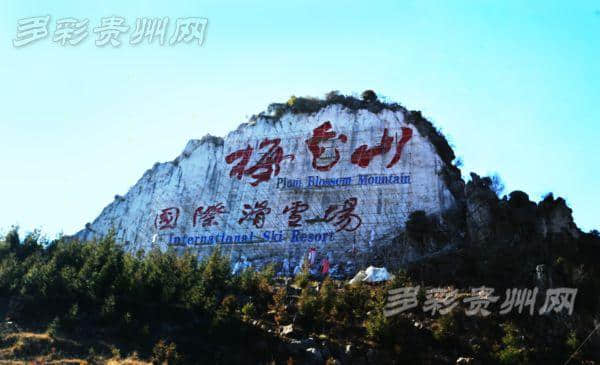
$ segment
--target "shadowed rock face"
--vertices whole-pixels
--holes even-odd
[[[156,164],[123,196],[109,204],[95,220],[75,236],[83,241],[104,235],[114,228],[117,241],[123,242],[128,250],[149,249],[155,245],[164,249],[171,245],[177,249],[192,248],[202,257],[218,245],[236,261],[243,260],[258,266],[271,262],[281,263],[286,259],[286,267],[293,270],[313,246],[315,263],[327,257],[333,269],[352,265],[357,254],[366,253],[401,230],[411,212],[421,209],[428,214],[438,214],[457,205],[464,186],[458,170],[450,162],[454,155],[441,135],[421,116],[397,106],[390,108],[353,109],[337,104],[329,104],[310,114],[287,111],[275,118],[267,115],[256,116],[223,139],[211,136],[189,141],[183,152],[172,162]]]
[[[498,198],[495,193],[491,190],[491,179],[487,177],[481,178],[477,174],[471,173],[471,179],[466,186],[466,216],[467,228],[471,242],[478,245],[482,245],[494,237],[494,225],[495,221],[494,208],[498,203]]]
[[[538,205],[539,215],[538,221],[540,227],[543,227],[541,232],[545,238],[549,234],[567,233],[576,238],[580,236],[580,232],[573,219],[572,215],[572,211],[566,204],[565,200],[559,197],[555,199],[552,194],[548,194]]]
[[[575,224],[572,217],[572,211],[566,204],[565,200],[561,198],[554,199],[553,195],[549,194],[538,204],[530,200],[528,195],[521,191],[514,191],[500,200],[491,189],[492,182],[489,177],[481,177],[471,172],[471,180],[467,183],[465,191],[466,226],[470,244],[484,246],[494,243],[511,244],[523,239],[531,241],[540,240],[565,235],[575,238],[579,237],[581,233]]]

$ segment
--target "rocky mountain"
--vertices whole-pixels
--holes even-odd
[[[460,170],[453,163],[455,155],[444,136],[418,112],[408,110],[398,104],[380,102],[373,93],[365,92],[361,99],[332,92],[322,99],[292,97],[286,104],[271,104],[267,111],[254,116],[224,138],[206,136],[199,140],[191,140],[174,161],[156,164],[123,196],[117,196],[95,220],[74,236],[81,241],[99,238],[114,230],[117,240],[131,251],[173,247],[177,251],[190,249],[203,258],[218,245],[238,268],[250,265],[260,267],[273,262],[280,273],[291,274],[307,259],[318,266],[326,259],[331,275],[353,275],[358,267],[371,263],[399,267],[467,246],[482,247],[492,242],[508,244],[528,238],[536,240],[562,234],[577,238],[580,233],[564,200],[550,196],[537,205],[524,192],[515,191],[501,200],[493,190],[491,178],[472,174],[468,185],[462,180]]]
[[[89,240],[103,236],[113,229],[119,242],[123,242],[128,250],[175,247],[176,251],[191,248],[202,257],[218,245],[236,262],[262,264],[276,262],[284,272],[290,272],[311,252],[310,260],[328,259],[333,272],[353,271],[357,255],[368,255],[403,230],[410,214],[416,210],[438,216],[464,202],[464,185],[457,167],[452,164],[454,153],[443,136],[418,112],[409,111],[397,104],[384,103],[367,91],[361,100],[331,92],[325,100],[293,97],[285,104],[272,104],[267,111],[253,117],[223,138],[208,136],[190,141],[174,161],[154,164],[124,196],[117,196],[95,220],[74,236],[80,240]],[[407,246],[402,253],[403,260],[409,261],[419,257],[420,253]]]
[[[330,93],[325,99],[291,98],[286,104],[273,104],[223,139],[209,136],[191,141],[174,161],[155,165],[123,197],[117,196],[92,223],[72,237],[42,243],[34,232],[21,240],[16,228],[0,241],[0,304],[7,312],[0,358],[34,361],[87,356],[88,361],[121,357],[112,344],[122,338],[121,349],[136,349],[130,360],[137,362],[138,356],[160,363],[346,363],[535,364],[596,363],[600,353],[597,334],[600,303],[600,232],[579,230],[564,199],[548,194],[538,203],[520,190],[503,195],[500,178],[473,174],[465,185],[446,139],[418,112],[408,111],[399,105],[379,102],[373,93],[365,91],[361,99]],[[405,299],[414,294],[414,306],[398,309],[400,292]],[[364,284],[360,279],[360,271],[364,278],[377,276],[386,282]],[[15,324],[23,324],[40,333],[23,333]],[[310,272],[294,272],[308,260]],[[237,271],[250,265],[262,269]],[[388,268],[363,270],[370,265]],[[55,344],[65,348],[56,353]]]

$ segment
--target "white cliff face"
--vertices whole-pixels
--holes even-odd
[[[83,241],[105,235],[113,227],[117,240],[130,250],[148,249],[156,245],[162,248],[173,246],[177,248],[192,247],[202,256],[218,244],[236,260],[243,256],[252,262],[282,262],[287,259],[291,267],[295,266],[312,246],[319,253],[318,260],[326,257],[333,263],[351,261],[355,252],[368,250],[382,238],[402,229],[410,213],[416,210],[437,213],[454,206],[455,200],[440,175],[444,164],[434,147],[413,125],[406,123],[403,112],[387,110],[374,114],[366,110],[351,111],[339,105],[331,105],[314,114],[286,114],[277,122],[263,118],[242,125],[224,139],[209,137],[189,142],[180,156],[173,162],[158,164],[146,172],[124,197],[119,197],[105,208],[97,219],[75,236]]]

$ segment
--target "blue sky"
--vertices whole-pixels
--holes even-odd
[[[576,223],[585,230],[598,228],[599,187],[600,93],[600,1],[355,1],[199,1],[146,2],[105,0],[100,2],[19,0],[0,3],[0,138],[0,232],[17,223],[25,232],[38,227],[51,238],[61,231],[70,235],[92,221],[117,193],[122,195],[157,161],[171,160],[180,153],[188,140],[210,134],[222,136],[272,102],[285,101],[292,95],[322,96],[333,88],[347,94],[369,89],[422,113],[444,132],[464,161],[463,173],[500,173],[508,190],[524,190],[533,201],[550,191],[564,197],[573,209]],[[79,46],[62,48],[51,41],[56,19],[67,17],[88,18],[92,29],[97,26],[102,16],[122,15],[132,27],[137,17],[204,17],[210,20],[203,47],[183,43],[172,47],[144,44],[134,47],[127,45],[128,35],[122,36],[124,44],[118,49],[95,47],[93,32]],[[50,14],[49,37],[19,49],[12,46],[18,18]]]

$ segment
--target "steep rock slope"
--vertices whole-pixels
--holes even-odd
[[[123,197],[117,196],[92,223],[75,235],[80,240],[94,239],[114,229],[117,239],[130,250],[172,246],[179,250],[190,247],[202,257],[218,245],[236,261],[249,261],[259,265],[271,262],[281,264],[282,271],[290,271],[306,258],[319,262],[326,257],[334,270],[347,270],[359,253],[367,253],[403,228],[411,212],[419,210],[436,215],[463,202],[464,186],[459,170],[451,164],[455,156],[443,136],[417,112],[410,112],[397,104],[384,104],[376,100],[363,100],[332,94],[325,100],[298,98],[287,104],[271,104],[268,113],[261,113],[223,138],[210,136],[189,141],[183,152],[173,162],[157,163]]]

